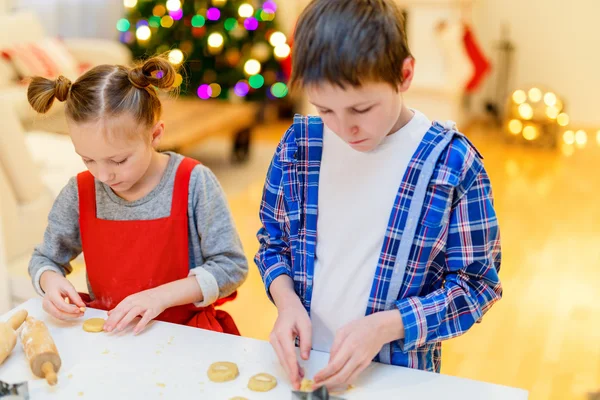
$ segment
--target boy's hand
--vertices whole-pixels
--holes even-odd
[[[78,318],[84,315],[82,309],[85,309],[85,304],[70,281],[60,274],[53,271],[45,271],[40,278],[40,286],[45,293],[42,304],[44,310],[49,314],[60,320],[68,320]],[[64,300],[68,298],[69,302]]]
[[[346,325],[337,332],[330,353],[330,359],[328,365],[314,377],[315,388],[326,386],[331,390],[354,382],[358,377],[369,365],[385,344],[404,337],[404,331],[401,317],[399,311],[393,310],[369,315]]]
[[[105,323],[104,330],[110,332],[114,330],[121,331],[132,321],[138,316],[142,317],[134,329],[134,334],[140,333],[146,326],[149,322],[160,314],[167,308],[165,300],[160,288],[154,288],[137,293],[129,296],[122,301],[113,309],[108,312],[109,317]]]
[[[274,349],[282,366],[288,375],[292,385],[295,390],[299,390],[301,380],[304,376],[304,371],[300,366],[296,357],[295,344],[296,337],[299,337],[300,341],[301,357],[306,360],[309,358],[310,352],[312,346],[311,342],[312,328],[311,322],[307,312],[297,297],[289,299],[290,301],[278,305],[278,317],[270,336],[270,342]]]

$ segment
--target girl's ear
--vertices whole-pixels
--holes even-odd
[[[151,144],[153,148],[157,148],[164,133],[164,123],[161,119],[153,126],[151,136]]]

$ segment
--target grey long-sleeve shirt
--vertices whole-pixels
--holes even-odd
[[[193,170],[190,178],[188,206],[189,264],[190,274],[195,276],[204,296],[203,302],[195,304],[199,306],[208,306],[220,298],[230,295],[245,281],[248,271],[248,265],[223,190],[211,170],[202,165],[197,165]],[[39,283],[43,271],[51,270],[65,275],[73,271],[70,262],[82,252],[82,248],[79,224],[79,201],[77,179],[72,177],[57,198],[49,215],[43,243],[35,249],[29,267],[29,272],[37,292],[44,295]],[[176,171],[183,158],[180,154],[166,152],[170,157],[167,168],[159,184],[147,196],[135,201],[127,201],[119,197],[107,185],[95,180],[97,211],[97,217],[106,220],[148,220],[166,217],[170,214]],[[89,294],[94,298],[93,293],[88,281]]]

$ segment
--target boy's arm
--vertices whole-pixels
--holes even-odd
[[[446,252],[447,269],[442,288],[422,297],[411,297],[399,300],[396,304],[402,317],[405,334],[404,339],[400,341],[403,351],[413,350],[429,342],[445,340],[465,333],[475,322],[479,322],[483,315],[502,295],[502,289],[498,274],[500,267],[501,254],[499,229],[493,202],[490,180],[482,166],[476,173],[474,180],[451,210]]]
[[[270,286],[276,278],[284,274],[292,278],[291,257],[288,230],[285,219],[286,212],[283,186],[282,181],[283,167],[279,158],[282,147],[285,142],[293,133],[293,127],[290,127],[284,136],[276,151],[268,170],[259,213],[262,225],[257,235],[260,246],[254,260],[259,270],[266,288],[267,294],[272,301]]]

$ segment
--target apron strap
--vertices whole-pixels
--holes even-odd
[[[92,174],[88,170],[77,174],[78,193],[79,201],[79,209],[80,219],[83,217],[87,217],[96,218],[96,203],[95,180]]]
[[[175,180],[171,208],[171,216],[186,216],[188,211],[189,184],[192,171],[196,165],[200,164],[199,161],[186,157],[181,162],[177,170]]]

